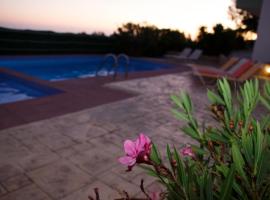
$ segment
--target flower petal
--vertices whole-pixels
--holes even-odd
[[[145,148],[147,147],[148,148],[151,143],[151,141],[147,136],[142,133],[141,133],[136,141],[135,146],[136,144],[136,149],[140,151],[139,152],[147,150]]]
[[[126,140],[124,143],[124,149],[126,154],[133,157],[136,157],[136,150],[135,143],[130,140]]]
[[[125,157],[120,157],[118,160],[121,164],[129,166],[133,166],[136,162],[136,158],[134,158],[127,156],[123,156]]]
[[[142,133],[141,132],[140,136],[139,136],[141,141],[145,144],[150,144],[151,142],[150,138]]]

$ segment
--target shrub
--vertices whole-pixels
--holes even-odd
[[[258,81],[246,81],[244,85],[240,87],[237,94],[233,95],[229,84],[226,79],[218,80],[217,92],[208,90],[207,94],[210,102],[210,112],[213,119],[214,125],[200,126],[199,122],[194,116],[194,109],[191,99],[187,93],[183,92],[178,95],[172,95],[171,98],[175,105],[172,112],[178,119],[186,121],[186,125],[182,127],[182,131],[198,142],[196,145],[186,144],[186,146],[180,150],[177,146],[173,147],[167,146],[166,154],[167,159],[163,160],[155,144],[146,136],[142,134],[134,141],[126,140],[124,146],[126,155],[118,160],[127,167],[130,172],[134,166],[138,165],[142,167],[147,171],[149,175],[156,177],[166,190],[158,196],[153,197],[145,192],[142,181],[141,188],[148,200],[164,199],[175,200],[183,199],[186,200],[209,200],[213,199],[222,200],[228,199],[247,200],[252,199],[257,200],[270,199],[270,184],[269,167],[270,155],[269,151],[270,137],[270,118],[269,114],[259,118],[254,116],[254,111],[260,101],[267,109],[270,109],[270,83],[267,83],[264,88],[264,92],[260,93]]]
[[[270,84],[265,84],[265,92],[262,96],[259,91],[259,85],[257,80],[245,82],[234,99],[228,82],[224,79],[218,81],[218,85],[217,92],[208,91],[208,97],[211,103],[210,109],[213,119],[218,122],[215,126],[208,126],[204,128],[200,126],[198,121],[194,116],[194,109],[189,95],[185,93],[178,95],[172,95],[171,97],[175,105],[173,112],[176,117],[188,123],[181,130],[199,143],[196,145],[190,145],[183,148],[179,154],[177,147],[167,147],[167,163],[162,160],[156,146],[152,143],[151,154],[143,153],[144,149],[137,155],[144,155],[143,159],[138,156],[140,165],[144,164],[144,167],[150,175],[155,176],[166,188],[166,198],[171,199],[270,199],[270,179],[268,166],[270,157],[269,150],[269,131],[270,119],[268,115],[259,119],[255,117],[253,112],[260,100],[270,110]]]

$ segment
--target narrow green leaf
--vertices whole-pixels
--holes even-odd
[[[149,167],[144,165],[139,165],[139,167],[145,170],[147,174],[154,177],[159,178],[159,176],[156,171]]]
[[[212,131],[208,133],[207,132],[206,137],[213,141],[226,143],[226,145],[229,141],[228,139],[221,135],[216,132],[213,131],[212,133]]]
[[[191,137],[196,140],[200,140],[200,136],[198,134],[192,127],[188,126],[184,126],[182,129],[182,131]]]
[[[172,112],[176,118],[181,120],[188,121],[189,120],[186,114],[184,113],[182,113],[176,110],[177,109],[172,109]]]
[[[183,109],[183,108],[182,104],[178,96],[176,95],[171,95],[171,98],[172,100],[178,107]]]
[[[257,135],[256,139],[255,152],[255,164],[254,173],[255,175],[257,173],[257,169],[259,161],[260,159],[261,161],[261,156],[263,149],[263,143],[264,139],[263,135],[261,131],[260,125],[257,121],[256,126],[256,137]]]
[[[181,185],[185,188],[187,187],[187,178],[184,166],[180,157],[179,156],[179,155],[175,147],[174,148],[174,157],[177,163],[177,177],[180,184]]]
[[[207,92],[208,99],[212,102],[210,103],[216,104],[220,104],[224,105],[224,102],[221,97],[217,95],[213,92],[209,90]]]
[[[174,170],[174,166],[172,166],[172,154],[169,146],[167,143],[166,149],[167,157],[168,159],[172,170]]]
[[[237,171],[243,180],[247,182],[245,183],[248,183],[248,180],[246,175],[244,171],[244,160],[241,153],[237,143],[238,142],[234,141],[232,143],[232,154],[233,160],[235,164],[235,167]]]
[[[220,200],[229,200],[231,199],[231,195],[232,189],[234,178],[235,169],[233,165],[232,165],[228,173],[227,174],[226,178],[222,186],[221,187],[221,193]]]
[[[152,144],[152,148],[150,156],[151,160],[155,162],[156,164],[160,164],[161,163],[161,159],[158,151],[155,144]]]

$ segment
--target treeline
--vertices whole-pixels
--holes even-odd
[[[181,51],[184,47],[198,48],[202,49],[206,55],[211,55],[228,54],[233,50],[246,48],[247,44],[241,35],[241,33],[236,30],[228,29],[224,29],[222,25],[218,24],[213,28],[213,32],[207,32],[205,27],[201,27],[199,33],[197,40],[193,41],[183,33],[177,30],[165,29],[160,29],[154,26],[128,23],[117,29],[112,35],[108,36],[102,33],[87,34],[83,33],[76,34],[72,33],[58,33],[49,31],[16,30],[12,29],[0,28],[0,54],[42,54],[89,53],[95,53],[100,54],[112,52],[115,53],[125,53],[134,56],[151,56],[156,57],[161,56],[170,51]]]
[[[50,31],[19,30],[3,28],[0,28],[0,54],[50,54],[59,53],[57,54],[66,53],[106,53],[113,50],[112,43],[110,38],[101,33],[95,33],[90,35],[83,33],[76,34],[72,33],[58,33]]]

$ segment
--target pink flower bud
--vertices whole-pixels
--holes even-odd
[[[181,155],[185,157],[190,157],[194,158],[195,156],[195,155],[191,147],[192,146],[187,146],[181,149]]]

